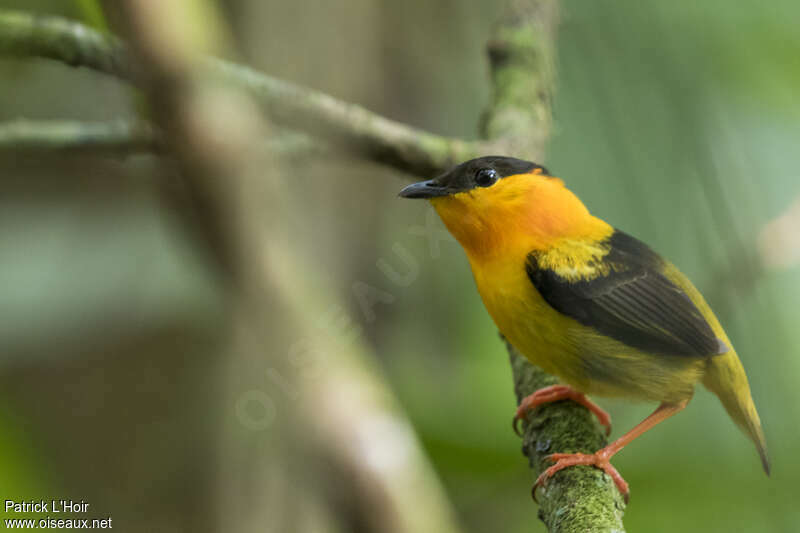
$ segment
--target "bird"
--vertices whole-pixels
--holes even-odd
[[[429,200],[446,227],[465,250],[481,300],[502,335],[528,360],[559,379],[559,383],[536,391],[521,401],[514,418],[515,424],[534,408],[546,403],[570,399],[588,408],[610,432],[610,416],[587,396],[626,398],[659,404],[653,413],[621,437],[592,454],[557,452],[546,457],[553,464],[543,471],[534,484],[533,493],[559,470],[577,465],[590,465],[607,472],[627,502],[629,486],[609,460],[635,438],[686,408],[700,382],[718,397],[730,417],[754,443],[767,476],[771,470],[764,433],[751,393],[745,370],[725,331],[702,295],[680,270],[641,241],[591,214],[582,201],[558,178],[536,163],[507,156],[486,156],[463,162],[438,177],[409,185],[400,191],[399,197]]]

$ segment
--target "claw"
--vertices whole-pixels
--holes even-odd
[[[526,414],[531,408],[531,404],[535,404],[538,394],[545,389],[541,389],[526,397],[521,401],[515,413],[515,415],[512,421],[512,427],[517,436],[522,437],[522,430],[519,423],[524,419]]]
[[[512,427],[514,431],[518,437],[522,437],[522,433],[520,428],[520,424],[521,418],[516,416],[512,419]]]

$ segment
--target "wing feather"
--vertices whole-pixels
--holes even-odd
[[[662,274],[664,261],[646,245],[626,234],[617,230],[606,242],[609,251],[601,260],[606,268],[595,269],[600,274],[591,279],[567,280],[548,268],[540,268],[539,253],[530,253],[526,267],[529,278],[545,300],[556,310],[577,320],[581,323],[630,346],[657,354],[702,357],[723,353],[728,348],[716,336],[707,321],[685,292]]]

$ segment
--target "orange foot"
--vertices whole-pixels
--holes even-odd
[[[513,422],[513,427],[517,435],[521,435],[519,428],[519,421],[523,419],[529,410],[533,409],[543,404],[563,400],[571,400],[585,407],[595,414],[599,421],[606,429],[606,435],[609,435],[611,431],[611,422],[609,414],[596,404],[587,398],[584,394],[577,391],[571,387],[566,385],[552,385],[538,390],[523,399],[516,412]]]
[[[627,504],[629,499],[629,487],[627,483],[609,461],[614,452],[605,447],[594,454],[573,453],[575,454],[557,453],[547,456],[548,460],[557,461],[554,465],[546,469],[537,479],[533,487],[534,500],[535,498],[536,489],[541,486],[552,476],[557,472],[567,467],[579,465],[589,465],[594,466],[602,470],[612,478]]]
[[[684,409],[690,400],[686,399],[675,403],[662,403],[652,414],[614,442],[592,454],[577,453],[573,454],[557,453],[550,455],[546,458],[557,462],[546,470],[537,478],[533,488],[534,501],[536,497],[536,489],[543,484],[553,475],[560,470],[570,466],[581,465],[590,465],[601,469],[611,476],[627,504],[629,493],[628,485],[613,466],[609,463],[611,457],[632,441],[656,425]]]

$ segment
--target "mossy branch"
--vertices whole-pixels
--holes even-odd
[[[207,72],[222,81],[247,90],[269,113],[272,122],[320,136],[338,147],[368,159],[387,164],[415,175],[429,176],[439,172],[460,161],[501,150],[502,146],[480,141],[469,141],[437,135],[381,116],[355,104],[341,101],[321,92],[272,77],[245,66],[209,57],[205,62]],[[48,58],[74,66],[83,66],[134,82],[141,78],[136,77],[128,49],[119,39],[99,32],[82,24],[55,17],[44,17],[18,12],[0,10],[0,54],[28,57]]]
[[[592,532],[623,532],[624,500],[609,477],[597,468],[580,466],[562,470],[550,479],[538,492],[539,516],[551,533]],[[545,459],[549,454],[559,452],[575,452],[592,453],[606,445],[603,429],[588,410],[572,402],[565,401],[542,406],[527,417],[524,425],[522,453],[528,457],[531,468],[537,475],[553,463]],[[507,342],[516,393],[518,402],[535,390],[555,384],[557,380],[531,364]]]
[[[510,0],[502,23],[498,27],[489,47],[493,82],[493,99],[485,118],[485,134],[491,139],[501,139],[513,147],[517,156],[541,161],[551,122],[551,97],[554,83],[553,64],[554,36],[557,20],[556,0]],[[539,493],[539,516],[551,533],[594,532],[624,532],[622,517],[626,505],[610,478],[599,470],[589,467],[572,467],[564,470],[553,476]],[[523,423],[523,452],[528,458],[535,477],[552,464],[545,460],[547,455],[557,452],[576,452],[593,453],[606,444],[604,431],[587,409],[572,402],[558,402],[537,408]],[[556,379],[529,363],[507,341],[517,401],[539,389],[556,383]]]
[[[541,160],[551,123],[550,108],[554,77],[552,65],[557,13],[555,0],[507,0],[508,9],[488,47],[492,68],[493,97],[484,119],[484,134],[488,140],[474,142],[440,136],[382,117],[355,104],[345,103],[323,93],[268,76],[252,69],[217,59],[207,59],[205,69],[217,78],[246,89],[267,109],[273,121],[325,138],[330,143],[362,156],[420,176],[429,176],[463,159],[494,153]],[[0,53],[49,58],[74,66],[83,66],[133,81],[135,77],[126,47],[117,39],[74,22],[0,10]],[[587,467],[575,467],[557,473],[540,494],[540,516],[551,532],[623,532],[622,517],[624,505],[612,482],[601,471]],[[523,449],[536,476],[547,466],[544,457],[551,452],[593,452],[606,443],[602,430],[586,409],[570,402],[560,402],[537,409],[524,423]],[[508,344],[518,400],[556,380],[530,364]],[[52,143],[63,147],[66,138]],[[52,132],[46,132],[51,139],[59,137]],[[118,130],[116,140],[112,144],[121,142]]]

